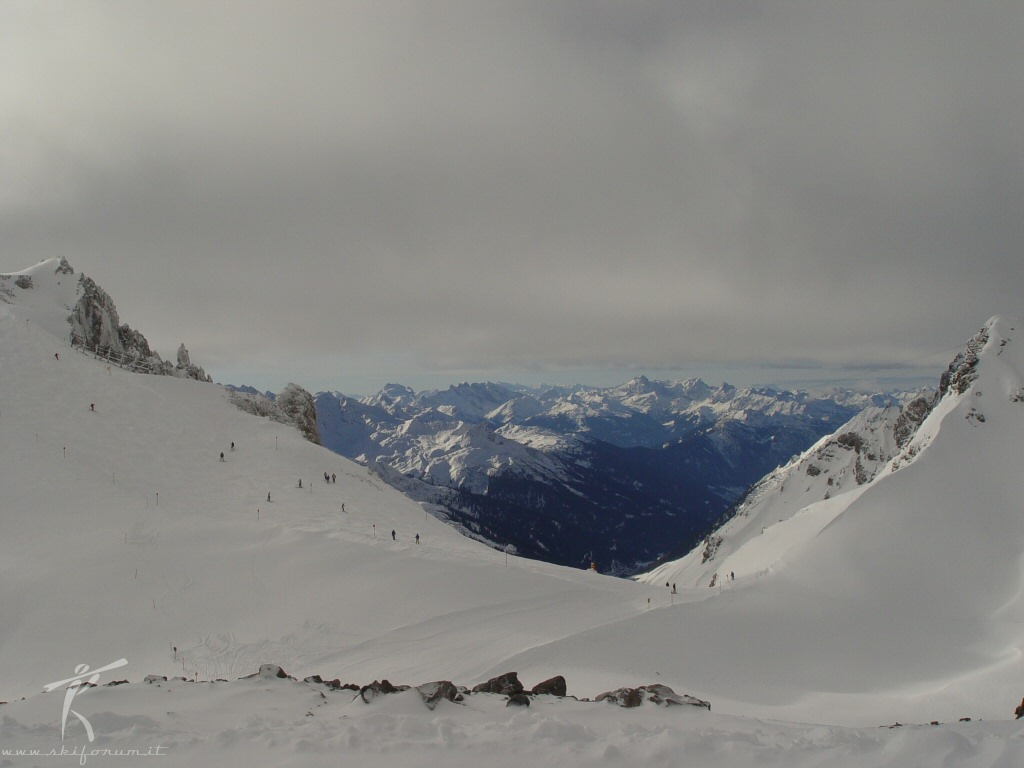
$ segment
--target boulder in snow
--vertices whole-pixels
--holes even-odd
[[[450,681],[438,681],[420,685],[416,687],[423,699],[424,703],[432,711],[443,698],[453,702],[462,702],[463,698],[455,684]]]
[[[669,687],[661,684],[652,684],[635,688],[621,688],[614,691],[602,693],[596,697],[595,701],[607,701],[626,708],[638,707],[646,701],[657,705],[668,706],[684,704],[704,708],[710,711],[711,703],[686,694],[678,694]]]
[[[509,672],[491,679],[484,683],[479,684],[472,689],[473,693],[495,693],[509,696],[524,692],[524,687],[518,678],[516,672]]]
[[[567,696],[567,687],[565,678],[559,675],[539,683],[532,688],[531,692],[536,695],[546,694],[561,697]]]
[[[263,679],[286,679],[289,677],[281,667],[275,664],[261,664],[258,672],[258,676]]]
[[[369,703],[374,698],[380,695],[395,693],[408,690],[409,686],[396,686],[392,684],[386,679],[379,681],[374,681],[370,684],[363,686],[359,692],[360,697],[365,703]]]

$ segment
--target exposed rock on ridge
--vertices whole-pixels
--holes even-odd
[[[322,444],[317,424],[316,408],[313,396],[306,390],[294,383],[289,383],[275,399],[262,395],[230,388],[230,401],[241,410],[254,415],[266,417],[274,421],[295,426],[311,442],[318,445]]]
[[[183,343],[178,352],[178,362],[176,366],[163,360],[151,347],[142,333],[121,322],[115,305],[111,297],[89,277],[82,274],[79,278],[79,297],[68,318],[71,329],[72,342],[95,352],[99,351],[118,358],[146,363],[150,373],[194,379],[207,382],[212,380],[201,367],[191,364]],[[55,273],[69,275],[75,274],[66,259],[62,258]]]
[[[956,394],[963,394],[977,377],[976,367],[979,359],[978,354],[988,341],[989,337],[989,329],[986,325],[967,344],[964,350],[958,354],[950,364],[948,368],[941,376],[940,380],[939,397],[944,397],[948,391],[952,391]]]

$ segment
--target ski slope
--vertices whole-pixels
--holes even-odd
[[[671,589],[509,557],[463,537],[364,469],[304,440],[296,429],[235,410],[220,386],[192,380],[130,373],[69,348],[62,319],[75,294],[50,260],[31,269],[32,289],[9,288],[0,306],[0,684],[0,749],[167,747],[156,765],[320,765],[357,756],[378,765],[500,765],[679,764],[680,755],[707,765],[1015,765],[1024,763],[1024,732],[1010,717],[1024,690],[1020,652],[1024,639],[1022,429],[1020,323],[995,320],[972,389],[941,404],[921,428],[914,459],[878,477],[845,506],[837,503],[788,540],[783,558],[760,552],[765,566],[721,589]],[[626,710],[604,703],[538,698],[528,710],[506,709],[503,696],[475,696],[428,711],[412,692],[382,697],[369,704],[300,680],[310,674],[360,684],[383,678],[412,685],[443,679],[470,686],[512,669],[529,685],[563,674],[574,697],[655,682],[712,701],[712,712],[685,707]],[[95,726],[97,742],[86,742],[78,720],[67,721],[71,739],[61,742],[61,693],[41,693],[44,685],[123,658],[128,662],[74,704]],[[298,680],[250,678],[264,662],[278,664]],[[0,754],[0,765],[53,764],[37,756]],[[198,680],[145,683],[147,674]],[[97,753],[88,764],[130,764]],[[129,685],[101,687],[116,677]]]

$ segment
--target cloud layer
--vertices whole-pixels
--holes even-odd
[[[60,254],[112,292],[123,317],[168,354],[183,340],[216,378],[278,387],[291,378],[315,388],[347,389],[353,382],[479,373],[482,379],[607,370],[683,370],[690,366],[799,366],[824,370],[941,367],[931,355],[963,341],[993,313],[1020,313],[1024,232],[1024,53],[1024,7],[1019,3],[904,2],[829,6],[811,2],[697,3],[438,2],[6,3],[0,6],[0,272]]]

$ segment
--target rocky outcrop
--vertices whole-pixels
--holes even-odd
[[[976,367],[979,360],[978,355],[989,339],[989,329],[985,326],[967,344],[964,350],[957,355],[940,377],[939,398],[943,397],[946,393],[951,391],[955,394],[964,394],[977,377]]]
[[[446,700],[458,703],[463,701],[463,697],[459,689],[449,680],[426,683],[415,687],[428,709],[434,710],[440,701]],[[405,685],[395,685],[385,679],[380,681],[375,681],[359,689],[359,696],[364,703],[369,703],[377,697],[412,690],[411,686]]]
[[[386,679],[379,681],[375,680],[371,683],[362,687],[359,692],[360,697],[364,703],[368,703],[378,696],[396,693],[403,691],[408,690],[410,686],[396,686],[392,684]]]
[[[282,392],[273,399],[261,394],[255,394],[235,388],[229,388],[229,400],[239,409],[250,414],[268,418],[279,423],[295,426],[311,442],[320,445],[320,435],[316,425],[316,412],[315,403],[311,394],[296,384],[290,383]]]
[[[894,426],[894,437],[897,447],[902,448],[908,443],[925,419],[932,411],[938,399],[933,395],[917,397],[902,408]]]
[[[203,368],[191,363],[189,353],[183,342],[179,347],[177,354],[177,364],[174,369],[174,375],[184,378],[189,378],[201,381],[212,381],[211,377],[208,376]]]
[[[714,559],[718,549],[721,545],[723,541],[722,536],[717,534],[709,534],[705,540],[705,545],[702,554],[702,564]]]
[[[313,675],[303,679],[303,682],[313,684],[323,685],[332,690],[348,690],[359,691],[361,686],[350,683],[342,684],[339,679],[325,680],[319,675]]]
[[[630,708],[639,707],[643,702],[643,695],[640,689],[624,687],[616,690],[599,694],[595,699],[597,701],[605,701],[624,708]]]
[[[564,698],[567,694],[567,687],[565,678],[559,675],[539,683],[531,689],[531,693],[535,695],[552,695]]]
[[[524,687],[518,678],[516,672],[509,672],[477,685],[472,689],[472,693],[492,693],[510,696],[524,692]]]
[[[298,684],[323,686],[332,691],[351,690],[363,703],[372,704],[376,699],[394,694],[411,694],[414,690],[428,709],[433,710],[443,701],[463,704],[467,696],[492,694],[506,697],[505,707],[530,707],[534,697],[547,695],[563,699],[568,697],[565,676],[558,675],[538,683],[527,693],[515,672],[509,672],[479,684],[471,691],[448,680],[441,680],[413,686],[392,684],[388,679],[376,680],[366,685],[341,684],[339,680],[326,681],[319,675],[306,676],[301,682],[286,673],[278,664],[262,663],[257,672],[238,679],[245,680],[284,680]],[[601,694],[593,700],[612,703],[625,708],[639,707],[648,703],[660,706],[687,705],[710,710],[710,703],[686,694],[678,694],[669,687],[660,683],[632,688],[622,688]],[[169,680],[166,676],[150,675],[145,678],[146,683],[159,685]],[[180,677],[173,680],[193,682],[190,678]],[[320,696],[326,700],[327,692],[321,692]],[[591,699],[580,699],[582,703]],[[117,684],[128,683],[120,680]]]
[[[711,710],[711,703],[686,694],[678,694],[669,687],[661,684],[654,684],[632,688],[622,688],[600,694],[596,697],[594,701],[605,701],[624,708],[631,708],[641,706],[645,701],[661,706],[688,705]]]
[[[115,304],[109,295],[89,277],[81,275],[79,279],[79,296],[68,317],[71,328],[72,343],[134,370],[206,381],[212,380],[201,367],[191,364],[183,344],[178,350],[178,366],[165,361],[153,350],[142,333],[121,322]],[[56,273],[75,274],[66,260],[62,259]]]
[[[65,257],[61,256],[59,260],[57,268],[55,270],[54,274],[73,275],[74,271]]]
[[[278,395],[275,401],[277,406],[290,422],[295,424],[307,439],[317,445],[321,445],[321,439],[317,424],[315,403],[312,395],[306,390],[294,383],[289,383]]]
[[[107,349],[114,353],[122,355],[126,353],[119,331],[121,323],[112,298],[89,277],[82,275],[79,279],[79,299],[71,310],[70,320],[72,336],[80,338],[84,346],[90,349]],[[129,350],[141,356],[145,352],[151,354],[147,344],[145,350],[137,349]],[[125,335],[129,335],[130,329],[126,328]]]
[[[530,700],[528,696],[522,693],[509,695],[506,707],[530,707]]]
[[[239,679],[251,679],[255,678],[266,679],[287,679],[292,680],[296,679],[287,674],[280,666],[275,664],[266,663],[260,665],[259,670],[255,673]]]
[[[446,700],[457,703],[464,701],[464,698],[456,685],[450,681],[445,680],[428,683],[417,686],[416,689],[421,695],[424,703],[429,709],[433,710],[441,700]]]

